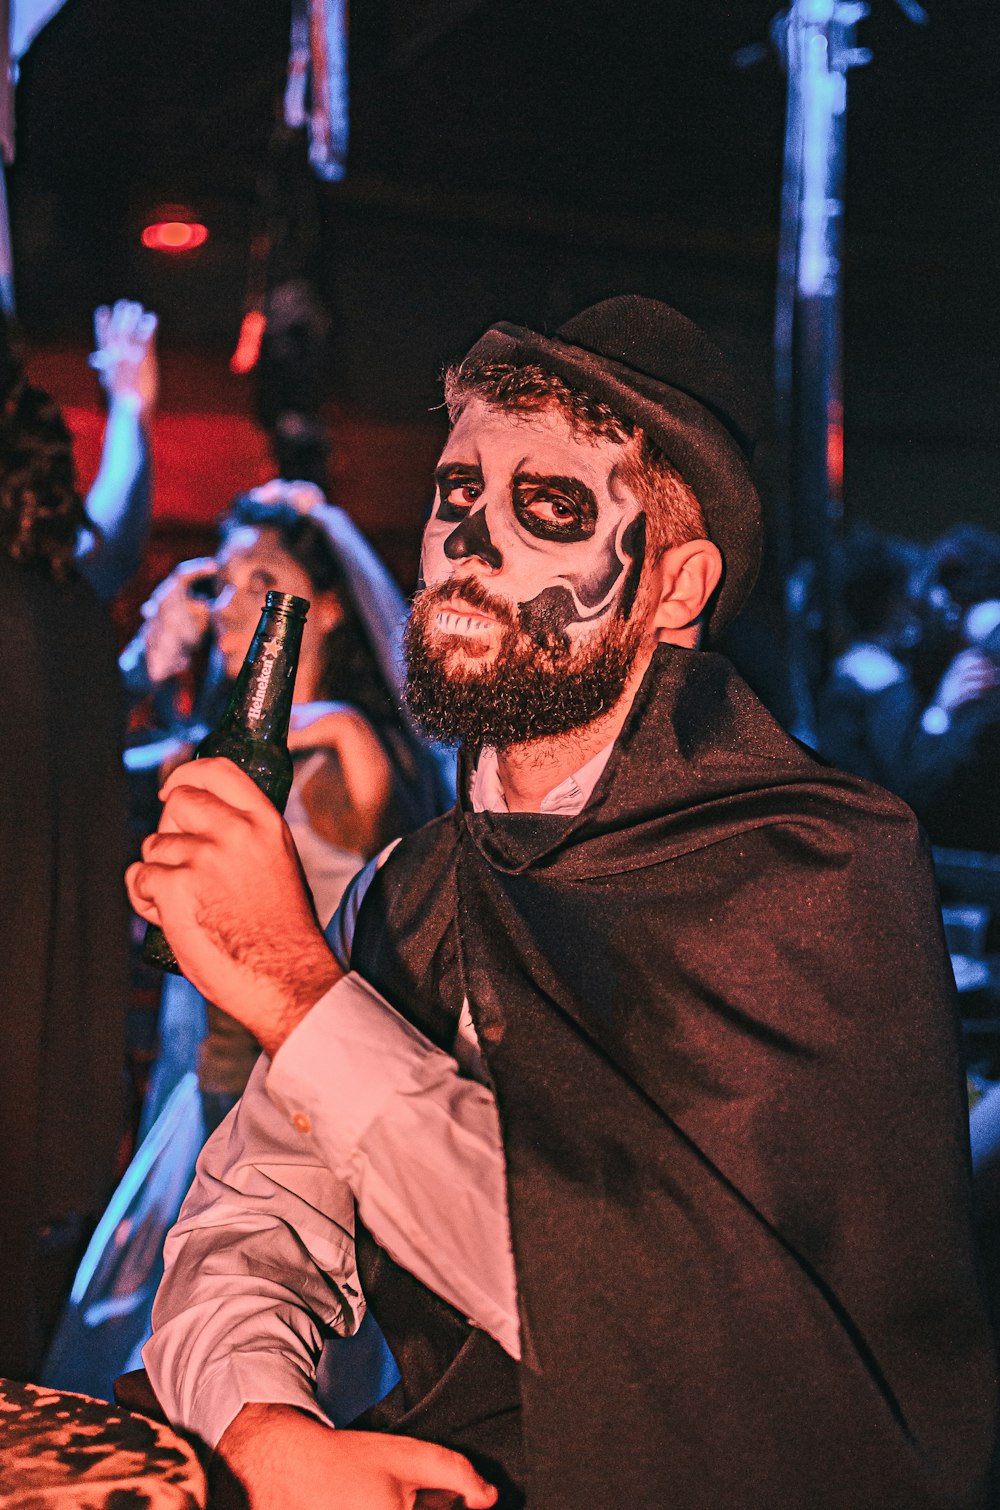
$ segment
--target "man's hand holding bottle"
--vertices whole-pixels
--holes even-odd
[[[142,860],[129,867],[125,877],[132,905],[142,917],[164,929],[183,973],[205,997],[247,1027],[271,1058],[297,1024],[342,975],[319,926],[290,831],[271,801],[228,759],[202,759],[176,768],[160,791],[164,806],[158,831],[143,842]]]

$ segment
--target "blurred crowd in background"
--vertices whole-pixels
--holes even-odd
[[[901,796],[914,809],[935,845],[964,850],[1000,852],[1000,582],[1000,535],[977,525],[958,524],[927,546],[859,526],[836,546],[834,635],[837,653],[816,701],[818,749],[831,763],[872,780]]]

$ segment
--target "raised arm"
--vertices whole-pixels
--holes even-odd
[[[119,301],[110,309],[104,305],[95,310],[95,349],[90,362],[98,372],[108,400],[108,412],[98,473],[86,500],[87,514],[100,531],[100,537],[84,537],[77,566],[102,598],[111,599],[138,568],[149,527],[151,500],[151,474],[148,427],[158,396],[158,367],[155,348],[156,316],[135,302]]]

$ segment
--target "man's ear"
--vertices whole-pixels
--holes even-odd
[[[654,606],[650,626],[661,640],[688,643],[697,632],[698,619],[719,583],[723,568],[722,557],[716,545],[707,539],[696,539],[668,548],[653,567]]]

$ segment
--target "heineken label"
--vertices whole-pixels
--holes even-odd
[[[282,650],[282,643],[278,638],[263,641],[255,668],[255,676],[248,708],[248,716],[251,721],[258,719],[264,710],[269,691]]]

